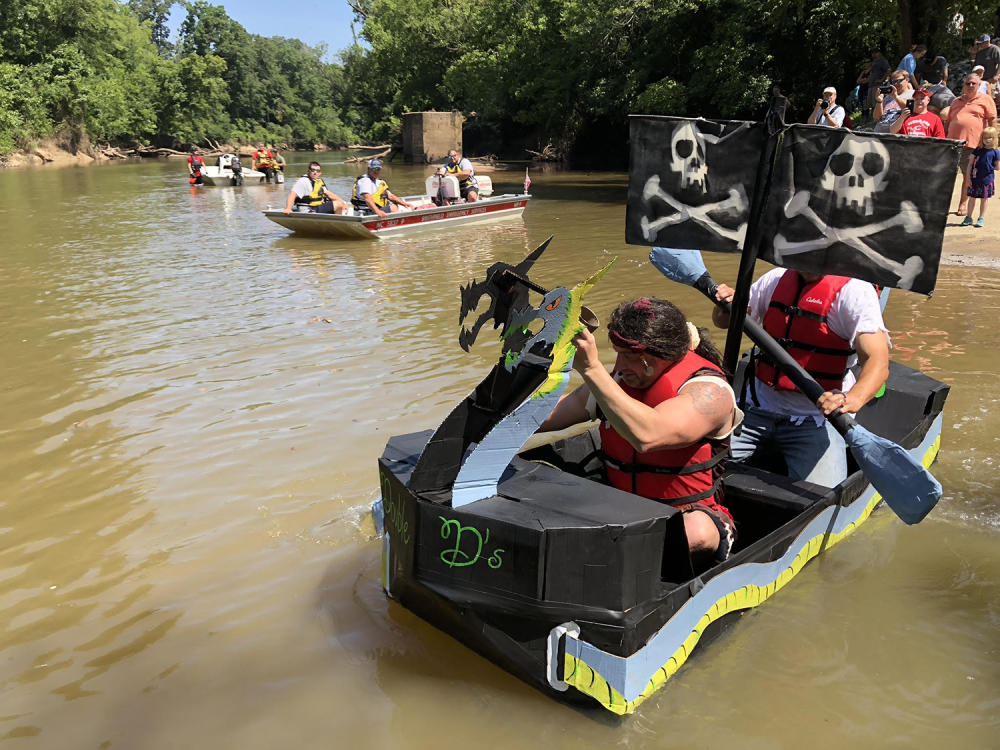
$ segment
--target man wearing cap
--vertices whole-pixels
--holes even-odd
[[[975,65],[972,70],[972,73],[980,77],[980,84],[978,90],[981,93],[986,94],[990,94],[990,86],[988,81],[984,79],[984,72],[985,70],[983,65]]]
[[[398,197],[390,191],[386,182],[380,178],[382,167],[382,162],[374,158],[368,161],[366,173],[357,178],[352,195],[351,203],[359,209],[371,211],[382,219],[389,213],[398,210],[398,205],[413,209],[413,205]]]
[[[983,34],[976,40],[977,50],[974,61],[974,65],[982,65],[984,69],[982,76],[984,80],[990,84],[990,92],[994,91],[997,83],[998,75],[1000,72],[1000,47],[992,43],[989,34]]]
[[[890,133],[898,133],[911,136],[945,138],[945,132],[942,121],[938,115],[928,111],[930,92],[925,88],[919,88],[913,92],[912,98],[908,107],[903,109],[901,115],[890,127]]]
[[[828,86],[823,91],[822,98],[818,99],[807,123],[835,127],[842,127],[845,116],[844,108],[836,104],[837,90],[832,86]]]
[[[973,149],[978,147],[984,128],[996,126],[997,108],[992,98],[978,90],[981,82],[978,75],[971,73],[965,77],[961,96],[957,97],[950,106],[947,134],[947,138],[965,141],[959,163],[959,168],[963,175],[963,182],[956,214],[962,216],[966,215],[968,203],[968,188],[970,187],[969,170]]]

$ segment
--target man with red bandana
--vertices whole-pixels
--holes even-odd
[[[602,450],[610,484],[619,489],[671,504],[684,512],[685,529],[692,556],[726,560],[736,536],[732,515],[720,504],[722,463],[728,453],[729,436],[742,418],[734,394],[721,368],[719,350],[670,303],[653,297],[623,303],[613,312],[608,326],[609,338],[617,356],[612,374],[601,363],[595,339],[586,328],[572,339],[577,351],[573,364],[585,384],[563,397],[539,430],[557,430],[600,417]]]

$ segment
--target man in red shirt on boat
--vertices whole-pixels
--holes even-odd
[[[363,211],[369,211],[383,219],[387,214],[398,210],[397,206],[402,206],[412,209],[413,205],[395,195],[390,191],[386,182],[381,179],[382,162],[377,157],[368,161],[366,173],[357,178],[352,195],[352,204]]]
[[[189,171],[189,183],[193,185],[198,184],[203,184],[202,170],[205,166],[203,158],[197,154],[195,147],[191,147],[187,163]]]
[[[731,513],[719,503],[723,460],[728,456],[729,436],[743,418],[722,368],[719,350],[671,303],[657,298],[644,298],[620,304],[609,321],[609,339],[617,355],[612,374],[601,364],[595,339],[585,328],[572,339],[577,351],[573,366],[582,376],[585,384],[562,398],[539,430],[558,430],[599,417],[602,452],[610,484],[618,489],[665,502],[683,511],[686,534],[692,556],[723,561],[729,556],[736,533]]]
[[[262,142],[257,148],[253,155],[251,165],[252,169],[263,172],[265,180],[270,183],[275,172],[273,160],[273,154]]]
[[[748,312],[770,335],[781,342],[791,356],[826,389],[816,404],[795,388],[791,381],[762,354],[749,381],[750,399],[741,433],[733,438],[731,448],[734,461],[750,461],[757,452],[772,449],[780,453],[793,480],[804,480],[833,488],[847,477],[846,442],[824,416],[838,410],[853,414],[877,394],[889,375],[889,340],[875,289],[871,283],[842,276],[820,275],[777,268],[760,277],[751,287]],[[717,307],[712,315],[717,326],[727,329],[730,315]],[[723,284],[718,287],[717,299],[731,302],[734,290]],[[856,379],[851,369],[859,361],[862,367]]]

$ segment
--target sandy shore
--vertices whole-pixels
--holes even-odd
[[[961,192],[961,178],[957,177],[944,237],[942,255],[942,264],[977,266],[1000,270],[1000,202],[1000,195],[988,200],[985,226],[981,228],[960,225],[964,217],[954,215]],[[978,217],[978,200],[974,202],[970,199],[970,212],[974,219]]]

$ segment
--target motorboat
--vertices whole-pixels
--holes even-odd
[[[268,219],[290,230],[305,235],[351,239],[375,239],[406,234],[417,230],[448,227],[494,220],[520,217],[531,197],[528,193],[492,195],[492,182],[487,178],[480,177],[480,199],[474,202],[467,202],[461,199],[457,179],[450,175],[444,176],[432,175],[425,182],[425,194],[405,196],[403,200],[414,205],[414,209],[401,208],[381,218],[363,209],[351,208],[347,214],[327,214],[301,210],[288,214],[279,209],[268,209],[263,212]]]
[[[221,154],[216,165],[203,167],[201,172],[204,184],[215,186],[236,186],[245,184],[249,185],[260,184],[265,176],[263,172],[243,167],[238,158],[235,154]]]

